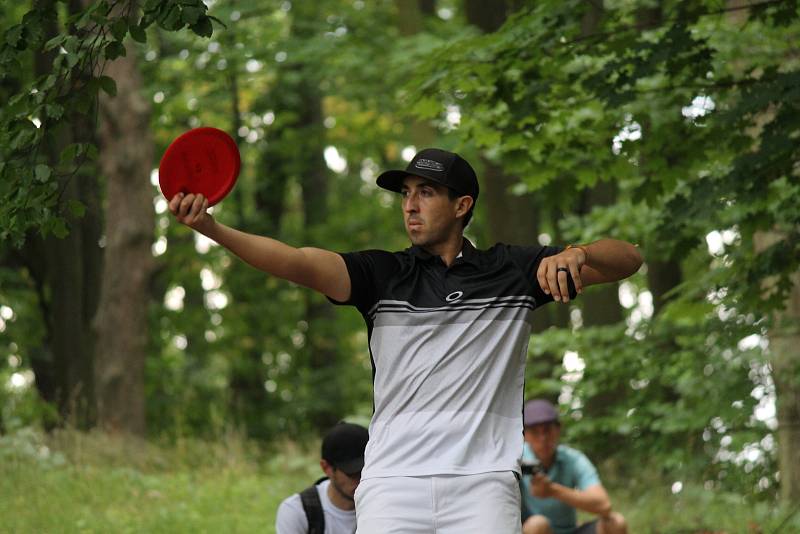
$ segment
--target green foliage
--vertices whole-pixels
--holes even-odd
[[[63,237],[67,232],[63,192],[67,182],[77,179],[78,169],[87,162],[88,149],[75,152],[70,146],[50,158],[48,153],[56,144],[58,132],[83,117],[90,122],[94,120],[98,91],[102,90],[112,97],[117,92],[113,79],[102,74],[106,63],[126,56],[125,38],[129,34],[139,42],[146,42],[146,29],[154,24],[168,31],[178,31],[188,27],[196,35],[210,37],[213,29],[206,5],[200,0],[148,0],[141,9],[132,9],[137,4],[101,0],[65,17],[48,2],[36,2],[20,21],[4,31],[0,52],[0,80],[17,88],[4,96],[7,101],[0,112],[0,233],[3,241],[11,241],[18,247],[23,244],[27,232],[31,231]],[[48,63],[47,71],[36,72],[33,79],[20,78],[24,65],[32,60]]]
[[[667,2],[658,19],[649,22],[641,18],[649,4],[633,2],[607,5],[599,26],[588,33],[581,24],[592,4],[577,2],[540,2],[512,17],[500,31],[477,37],[468,34],[431,53],[407,86],[418,115],[430,118],[447,105],[459,105],[462,116],[461,135],[488,151],[532,191],[556,181],[566,195],[605,179],[633,185],[632,201],[648,203],[660,224],[644,239],[657,243],[653,250],[660,258],[679,255],[689,236],[702,235],[715,229],[734,228],[743,235],[726,261],[724,277],[746,305],[764,311],[781,307],[787,293],[789,275],[799,269],[798,203],[790,200],[800,184],[796,166],[798,159],[798,66],[792,51],[799,31],[797,2],[764,2],[743,28],[714,2]],[[752,249],[753,234],[777,229],[784,236],[779,257]],[[767,300],[758,297],[760,282],[771,276],[780,277],[774,294]]]
[[[337,13],[323,19],[299,6],[287,12],[277,3],[251,15],[227,4],[214,6],[217,17],[238,22],[206,42],[185,34],[164,34],[143,52],[147,93],[166,95],[155,104],[154,126],[159,154],[186,126],[213,125],[230,131],[238,141],[244,165],[235,189],[214,211],[219,220],[256,233],[272,236],[296,245],[319,244],[334,250],[406,246],[396,205],[382,207],[386,196],[357,176],[362,161],[383,162],[386,146],[404,133],[388,105],[377,109],[373,100],[386,92],[364,90],[376,84],[381,68],[365,59],[388,46],[389,39],[367,38],[365,26],[387,18],[386,5],[370,4],[358,9],[348,2],[330,2],[317,8]],[[371,412],[371,373],[362,317],[351,310],[336,311],[330,321],[310,324],[306,313],[309,305],[330,306],[320,297],[282,281],[272,279],[232,258],[217,246],[199,255],[190,233],[161,212],[156,239],[167,239],[169,251],[159,257],[156,302],[163,303],[166,292],[179,287],[184,293],[182,310],[153,306],[151,351],[156,356],[148,361],[148,419],[153,433],[213,435],[223,422],[265,441],[281,435],[324,431],[312,421],[323,410],[339,418],[352,413],[367,415]],[[326,171],[328,219],[310,224],[303,205],[303,184],[317,160],[327,144],[334,145],[353,167],[342,175]],[[229,304],[220,309],[210,309],[204,300],[213,292],[201,287],[201,272],[213,272]],[[335,351],[330,365],[318,369],[310,366],[312,336],[328,341]],[[319,123],[309,124],[306,108],[317,97],[324,113]],[[233,97],[231,80],[236,80],[238,115],[230,112]],[[378,229],[397,228],[396,235],[387,236]],[[333,64],[347,64],[346,78]],[[334,33],[345,24],[348,32]]]
[[[558,205],[568,211],[585,190],[612,180],[620,193],[615,204],[561,219],[560,228],[568,241],[583,242],[611,235],[642,244],[647,262],[672,261],[680,265],[684,280],[668,297],[678,300],[648,321],[629,314],[626,326],[548,332],[533,339],[527,395],[560,393],[568,409],[572,439],[599,457],[640,458],[656,455],[666,473],[700,473],[734,491],[744,487],[768,499],[775,482],[774,438],[764,423],[751,418],[757,401],[754,391],[771,387],[764,353],[739,347],[740,340],[766,333],[773,312],[785,308],[792,277],[800,267],[798,142],[800,126],[796,45],[800,29],[798,2],[765,2],[747,13],[712,2],[624,2],[544,1],[522,8],[498,31],[480,36],[467,30],[428,53],[405,86],[409,103],[420,118],[437,118],[447,106],[457,106],[462,117],[457,133],[519,180],[516,193],[535,191],[544,198],[556,191]],[[578,382],[565,381],[563,368],[554,369],[550,381],[533,380],[543,372],[536,358],[575,350],[585,362],[586,371]],[[724,247],[710,255],[703,236],[725,232]],[[742,462],[743,451],[760,450],[758,463]],[[644,279],[634,285],[647,292]]]
[[[655,322],[639,324],[633,329],[622,326],[585,328],[575,333],[553,331],[533,337],[533,361],[542,353],[573,351],[585,357],[585,379],[576,381],[561,367],[554,368],[552,377],[568,409],[564,424],[568,442],[615,466],[618,474],[635,477],[639,466],[646,465],[654,454],[659,458],[658,466],[650,465],[652,472],[678,479],[682,477],[715,481],[720,488],[734,492],[745,486],[752,495],[770,499],[771,492],[763,491],[775,485],[774,438],[768,425],[751,417],[761,398],[750,394],[755,387],[765,392],[772,387],[762,349],[740,348],[740,341],[759,327],[744,317],[720,320],[720,308],[712,305],[694,306],[676,303]],[[616,391],[615,404],[599,411],[591,404],[601,392]],[[528,380],[527,397],[545,394],[542,382]],[[758,451],[754,459],[743,460],[744,449]]]

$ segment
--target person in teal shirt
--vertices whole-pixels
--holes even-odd
[[[550,402],[542,399],[534,399],[526,402],[523,413],[524,435],[523,465],[534,465],[534,474],[523,474],[521,481],[523,534],[627,534],[627,526],[624,518],[620,513],[612,511],[609,497],[592,462],[580,451],[559,443],[561,429],[557,410]],[[596,520],[577,526],[577,509],[599,516]]]

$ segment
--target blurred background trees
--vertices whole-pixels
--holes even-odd
[[[232,133],[243,155],[243,170],[236,188],[215,210],[215,217],[245,230],[340,251],[407,246],[396,198],[373,185],[380,169],[405,165],[416,150],[433,144],[459,151],[478,168],[483,194],[467,234],[481,248],[496,242],[559,244],[614,237],[640,243],[647,261],[641,272],[625,283],[590,290],[572,306],[540,309],[530,347],[527,393],[560,400],[569,440],[622,476],[691,477],[711,489],[729,488],[764,500],[800,501],[800,285],[797,266],[800,259],[800,93],[798,4],[793,1],[522,1],[422,0],[222,1],[36,2],[2,6],[0,170],[0,433],[30,425],[96,427],[151,436],[216,436],[231,427],[263,442],[318,433],[340,418],[371,414],[371,371],[363,322],[354,310],[334,308],[317,295],[255,271],[170,219],[157,185],[157,161],[171,139],[193,127],[210,124]]]

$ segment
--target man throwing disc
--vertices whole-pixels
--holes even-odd
[[[486,250],[478,250],[462,235],[480,193],[474,169],[458,154],[438,149],[425,149],[416,154],[405,170],[386,171],[377,178],[378,186],[402,194],[402,212],[411,247],[399,252],[373,250],[341,254],[313,247],[296,248],[271,238],[244,233],[217,222],[206,212],[207,202],[202,196],[178,194],[169,201],[176,219],[216,241],[258,269],[323,293],[334,303],[356,306],[367,324],[374,375],[374,415],[371,422],[361,481],[355,494],[358,534],[520,533],[520,494],[517,479],[520,469],[524,369],[534,309],[554,300],[567,303],[589,285],[620,280],[636,272],[643,261],[636,246],[612,239],[567,248],[497,244]]]

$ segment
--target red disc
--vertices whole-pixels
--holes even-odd
[[[161,190],[166,199],[171,200],[178,192],[201,194],[207,198],[211,207],[224,198],[234,186],[239,173],[241,164],[239,151],[233,139],[224,131],[210,127],[201,127],[189,131],[176,138],[169,146],[162,157],[159,167],[159,182]]]

